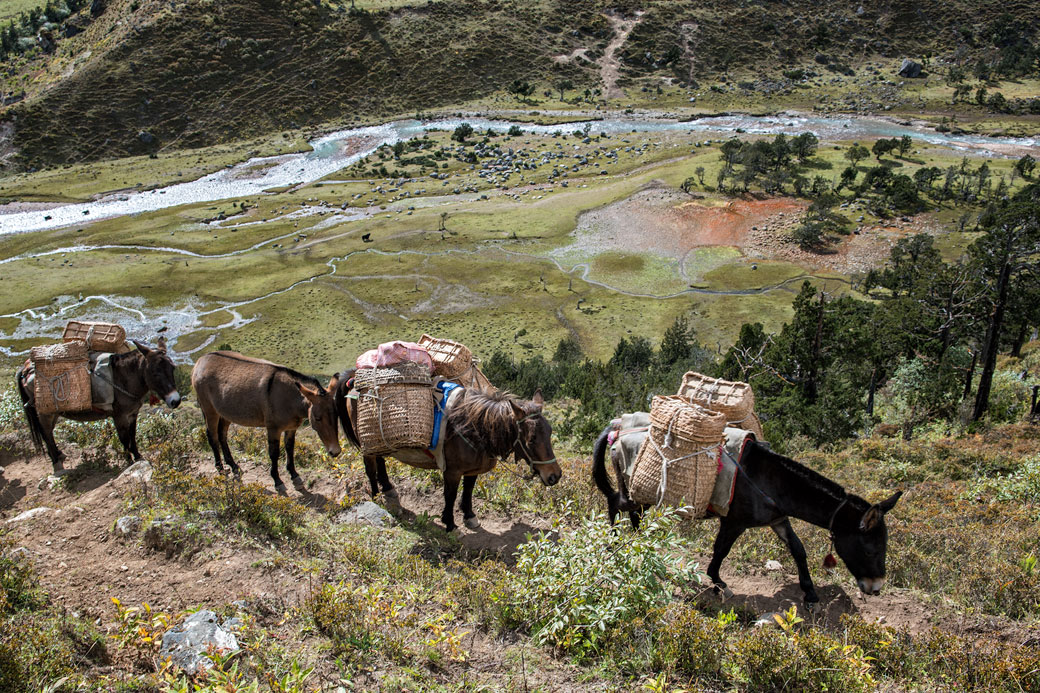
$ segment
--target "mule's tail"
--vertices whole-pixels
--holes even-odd
[[[18,391],[23,404],[23,408],[29,427],[31,439],[38,453],[43,447],[43,428],[34,405],[30,400],[30,396],[25,387],[23,368],[19,368],[16,372],[16,382]]]
[[[356,369],[350,369],[340,374],[340,382],[335,393],[335,406],[338,419],[345,435],[347,439],[354,448],[360,449],[361,447],[357,434],[350,419],[347,407],[347,397]]]
[[[615,521],[620,511],[621,494],[613,488],[606,466],[606,457],[608,446],[608,437],[614,426],[609,424],[596,440],[594,447],[592,473],[594,482],[601,493],[606,497],[608,505],[608,513],[611,524]]]

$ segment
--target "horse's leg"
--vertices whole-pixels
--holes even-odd
[[[477,479],[477,475],[471,475],[463,477],[463,489],[460,507],[463,512],[464,524],[467,528],[476,529],[480,527],[480,520],[476,517],[472,507],[472,493]]]
[[[445,503],[441,518],[448,532],[454,531],[457,527],[454,521],[454,509],[455,501],[457,497],[459,484],[461,480],[461,476],[456,473],[446,473],[444,475],[444,497]]]
[[[772,529],[788,548],[790,553],[794,559],[798,570],[799,584],[804,594],[804,601],[807,608],[813,609],[820,601],[814,587],[807,563],[807,556],[803,544],[794,532],[789,520],[786,518],[771,525]]]
[[[136,462],[144,458],[139,451],[136,439],[136,430],[138,419],[138,413],[136,412],[129,417],[128,426],[128,437],[130,444],[129,452]]]
[[[278,462],[280,451],[280,436],[278,430],[274,428],[268,428],[268,451],[271,462],[271,476],[275,484],[275,489],[277,493],[282,494],[286,493],[286,488],[280,477],[278,470]]]
[[[113,418],[118,438],[124,449],[128,462],[133,463],[135,460],[132,450],[134,445],[131,439],[131,428],[130,417],[125,415],[113,416]]]
[[[377,460],[376,470],[380,487],[385,498],[393,502],[399,502],[399,495],[388,477],[385,458],[380,456]]]
[[[219,445],[224,458],[234,476],[240,478],[242,475],[241,469],[233,459],[228,442],[228,432],[230,424],[229,420],[219,417],[217,426]]]
[[[286,456],[286,467],[290,475],[291,483],[298,489],[304,487],[304,482],[297,472],[294,463],[294,458],[295,430],[290,430],[283,433],[283,439]]]
[[[371,494],[374,499],[379,495],[379,484],[377,476],[377,468],[383,458],[367,455],[363,457],[366,475],[370,484]]]
[[[206,424],[206,434],[207,440],[215,457],[215,466],[219,474],[224,472],[224,466],[221,460],[220,439],[219,427],[220,417],[213,411],[203,406],[201,406]]]
[[[54,439],[54,429],[58,418],[58,414],[38,414],[38,418],[41,424],[41,434],[47,453],[51,460],[53,471],[56,476],[60,476],[66,472],[62,463],[66,460],[66,455],[58,449]]]
[[[724,595],[728,597],[732,595],[725,582],[720,579],[719,571],[722,561],[726,558],[737,538],[745,531],[746,527],[726,520],[722,518],[717,536],[714,543],[712,557],[706,572],[718,590],[722,590]]]
[[[633,529],[638,530],[642,517],[643,513],[643,509],[641,506],[640,508],[629,510],[629,516]]]

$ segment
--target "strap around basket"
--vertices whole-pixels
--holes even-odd
[[[658,488],[656,505],[660,505],[663,501],[667,485],[667,471],[669,466],[676,462],[706,454],[711,452],[716,446],[712,445],[688,454],[670,460],[654,439],[652,432],[648,434],[647,439],[653,447],[661,459],[661,477]],[[699,475],[694,474],[694,496],[696,498],[699,484]]]

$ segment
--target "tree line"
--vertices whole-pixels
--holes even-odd
[[[673,394],[687,369],[752,384],[768,438],[780,446],[799,436],[819,445],[854,436],[880,418],[875,409],[880,396],[888,403],[887,417],[909,438],[916,427],[937,420],[975,422],[987,415],[994,420],[1015,420],[1024,403],[994,397],[997,353],[1016,355],[1040,324],[1040,185],[1034,183],[1007,199],[994,203],[980,221],[980,234],[960,260],[944,262],[932,236],[921,234],[901,239],[892,250],[887,266],[863,277],[863,298],[825,293],[806,281],[795,299],[793,317],[776,333],[767,333],[761,323],[744,324],[734,345],[719,355],[699,343],[688,319],[681,315],[664,334],[657,349],[646,337],[622,337],[608,361],[589,360],[573,337],[561,341],[550,361],[539,356],[517,361],[498,351],[485,365],[486,374],[497,385],[528,397],[538,388],[561,406],[560,432],[588,444],[611,418],[627,411],[646,410],[653,394]]]

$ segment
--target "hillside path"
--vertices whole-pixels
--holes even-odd
[[[600,67],[601,78],[604,84],[605,97],[609,98],[624,98],[624,91],[617,86],[621,61],[617,58],[617,53],[637,24],[642,13],[638,12],[633,18],[625,18],[619,15],[611,13],[605,15],[615,31],[615,35],[608,45],[603,56],[596,62]]]

